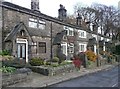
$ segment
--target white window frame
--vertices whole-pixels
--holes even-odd
[[[69,53],[74,53],[74,44],[73,43],[69,43],[68,45],[69,51],[68,49]]]
[[[101,41],[102,40],[105,38],[101,37]]]
[[[81,38],[86,38],[87,34],[86,31],[78,30],[79,36]]]
[[[40,20],[33,18],[29,18],[29,27],[33,28],[44,29],[45,29],[45,25],[46,25],[45,21],[38,19]]]
[[[70,27],[64,26],[64,30],[67,30],[67,36],[74,36],[74,29]],[[70,33],[71,31],[72,33],[73,34]]]
[[[87,48],[86,49],[87,45],[88,44],[83,43],[79,43],[79,52],[85,52]],[[84,46],[84,49],[82,51],[81,48],[82,50],[81,46]]]
[[[68,43],[65,42],[61,43],[62,51],[62,53],[66,55],[67,57],[67,44]],[[65,49],[62,47],[65,46]]]

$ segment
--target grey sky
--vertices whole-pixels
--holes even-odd
[[[59,4],[63,4],[67,10],[68,15],[69,14],[73,14],[73,8],[75,4],[79,2],[85,5],[91,5],[93,3],[99,3],[104,4],[110,6],[108,5],[118,6],[118,3],[120,0],[39,0],[40,4],[40,11],[45,14],[55,17],[59,16],[58,15]],[[8,1],[24,7],[29,8],[30,8],[31,0],[6,0],[4,1]]]

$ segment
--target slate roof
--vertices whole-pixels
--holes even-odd
[[[8,41],[12,39],[15,35],[15,33],[16,35],[18,31],[22,25],[23,25],[25,24],[21,22],[16,25],[15,26],[12,31],[8,34],[4,41]]]
[[[49,32],[45,30],[35,29],[30,29],[28,30],[31,37],[32,36],[37,36],[46,37],[50,37],[50,33]]]
[[[57,18],[52,17],[44,14],[38,11],[39,12],[34,11],[30,9],[25,8],[18,5],[16,5],[12,3],[4,1],[3,3],[2,1],[2,7],[14,10],[15,11],[21,12],[24,13],[35,16],[41,18],[46,19],[44,20],[50,21],[63,25],[78,29],[84,30],[89,33],[93,34],[97,34],[102,37],[109,38],[110,38],[110,37],[102,35],[98,33],[91,31],[88,29],[87,30],[77,25],[75,25],[68,23],[62,21]]]
[[[20,29],[22,27],[26,28],[23,30],[26,30],[29,35],[31,36],[35,36],[48,37],[50,36],[48,32],[46,30],[34,29],[27,29],[27,28],[23,22],[21,22],[16,25],[15,26],[12,31],[8,34],[4,41],[8,41],[12,39],[17,33]]]

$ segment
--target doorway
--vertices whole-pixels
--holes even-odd
[[[26,59],[26,44],[24,43],[18,43],[17,46],[17,52],[18,50],[17,55],[20,60],[21,59]]]

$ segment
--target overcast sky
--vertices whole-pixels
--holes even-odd
[[[57,17],[58,16],[58,12],[59,6],[60,4],[64,5],[67,10],[68,15],[69,14],[73,14],[73,8],[76,3],[82,3],[84,5],[91,5],[93,3],[97,3],[104,4],[109,6],[110,5],[116,6],[117,8],[118,4],[118,3],[120,0],[39,0],[40,8],[40,10],[41,12],[50,16]],[[16,4],[30,9],[31,0],[6,0],[4,1],[8,1]]]

